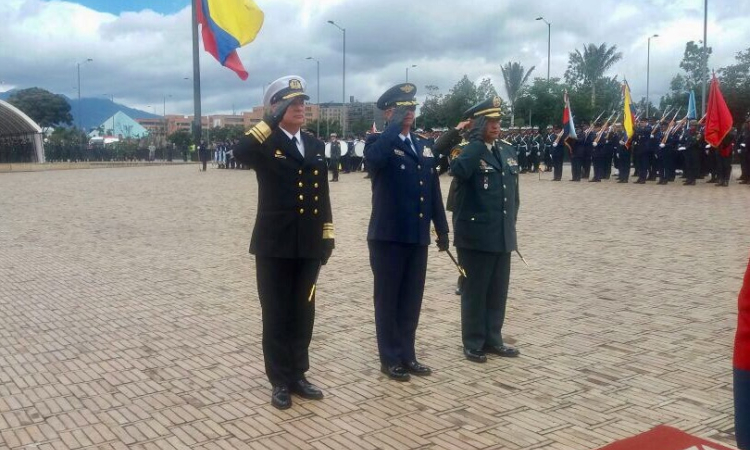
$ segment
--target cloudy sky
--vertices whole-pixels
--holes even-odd
[[[703,38],[703,0],[574,0],[555,2],[544,0],[423,0],[408,2],[393,0],[255,0],[265,13],[265,24],[256,41],[238,51],[251,77],[244,82],[201,49],[203,113],[240,112],[260,103],[265,84],[288,73],[306,77],[312,101],[316,101],[316,64],[304,58],[311,56],[320,60],[320,101],[342,101],[342,32],[326,22],[331,19],[346,29],[346,96],[372,102],[388,87],[404,80],[406,67],[411,67],[409,77],[424,95],[424,85],[437,85],[444,94],[465,74],[474,81],[490,76],[501,95],[505,95],[499,66],[508,61],[518,61],[527,67],[536,66],[534,76],[547,77],[547,26],[534,18],[543,16],[552,23],[551,76],[563,76],[570,52],[588,43],[616,44],[624,59],[609,72],[628,79],[636,99],[646,94],[647,37],[658,33],[651,46],[651,93],[653,102],[668,89],[670,78],[678,71],[686,41]],[[0,0],[0,21],[6,28],[0,41],[0,91],[36,86],[73,97],[77,96],[77,63],[90,58],[94,61],[80,65],[83,97],[114,96],[117,102],[161,114],[165,95],[167,113],[192,113],[192,52],[190,0]],[[714,48],[709,67],[717,69],[733,62],[736,53],[750,47],[750,0],[709,0],[708,43]]]

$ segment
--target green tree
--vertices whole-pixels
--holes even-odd
[[[184,149],[188,147],[193,144],[193,140],[192,136],[190,132],[185,130],[178,130],[171,134],[167,138],[170,143],[174,144],[176,148],[180,149]]]
[[[517,62],[509,62],[502,66],[501,68],[510,107],[511,116],[510,125],[514,127],[515,115],[515,103],[524,86],[535,67],[533,66],[527,71],[525,71],[523,66]]]
[[[703,74],[703,48],[692,41],[686,43],[682,61],[679,67],[683,69],[683,73],[676,74],[671,80],[669,92],[660,99],[660,109],[665,110],[671,106],[677,108],[682,107],[684,113],[686,111],[690,90],[694,91],[698,96],[702,86]],[[712,51],[711,47],[707,47],[706,52],[706,64]]]
[[[577,49],[569,54],[569,58],[568,67],[565,73],[565,79],[567,83],[581,91],[590,91],[590,107],[595,110],[596,104],[597,90],[601,85],[601,81],[607,71],[617,62],[622,59],[622,53],[617,51],[616,44],[608,48],[606,42],[598,46],[591,43],[584,47],[583,52]]]
[[[35,87],[14,92],[9,98],[8,102],[15,106],[26,114],[41,127],[46,129],[58,125],[70,125],[74,121],[70,112],[71,107],[67,100],[63,96],[55,94],[41,88]]]
[[[417,119],[420,124],[426,129],[429,128],[436,128],[446,126],[446,120],[443,108],[443,95],[439,93],[439,89],[438,86],[432,85],[427,85],[425,88],[427,95],[425,101],[421,106],[420,111],[420,115]]]
[[[452,126],[459,122],[463,117],[463,113],[472,106],[478,102],[478,93],[476,85],[468,79],[467,75],[464,75],[450,91],[448,95],[444,98],[442,103],[443,113],[443,117],[445,121],[445,126]]]
[[[736,63],[723,68],[719,69],[719,74],[721,78],[721,89],[736,125],[742,123],[750,112],[750,47],[747,50],[739,52],[736,56]]]
[[[536,77],[532,83],[524,88],[518,98],[516,104],[516,115],[526,123],[530,112],[532,119],[532,124],[543,127],[550,125],[562,124],[563,96],[566,86],[561,82],[560,78],[551,78],[548,83],[546,78],[542,78]],[[504,126],[506,122],[504,119]]]

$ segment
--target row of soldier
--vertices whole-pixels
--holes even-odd
[[[640,121],[637,125],[634,138],[626,142],[623,127],[618,123],[612,125],[597,123],[593,126],[584,125],[576,130],[576,138],[559,143],[560,129],[534,130],[510,129],[505,134],[504,138],[515,147],[522,173],[543,171],[554,171],[553,181],[561,181],[564,158],[571,161],[572,181],[587,179],[592,182],[599,182],[603,179],[610,179],[613,167],[618,170],[618,182],[627,183],[630,177],[629,170],[634,167],[633,177],[638,177],[636,183],[641,184],[658,179],[658,183],[663,185],[676,180],[678,170],[682,173],[686,185],[694,185],[697,179],[710,178],[708,182],[727,187],[731,176],[731,162],[739,163],[741,168],[740,183],[749,184],[750,180],[750,117],[740,130],[732,129],[716,149],[704,141],[702,124],[695,121],[683,121],[676,123],[653,119]]]

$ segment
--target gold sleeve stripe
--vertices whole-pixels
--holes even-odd
[[[272,131],[268,124],[267,125],[264,121],[260,121],[254,128],[264,137],[264,140],[271,136]]]
[[[324,229],[323,232],[322,239],[335,239],[334,231],[332,230],[328,230]]]
[[[262,137],[258,134],[257,130],[253,129],[252,129],[246,133],[249,135],[252,135],[257,140],[260,142],[264,141],[263,140]]]

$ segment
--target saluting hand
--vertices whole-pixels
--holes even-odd
[[[393,127],[400,130],[407,115],[409,111],[406,107],[400,106],[401,107],[396,107],[392,115],[389,123],[389,127]]]
[[[456,125],[455,130],[460,131],[465,129],[470,125],[471,121],[469,120],[465,120],[460,122]]]
[[[277,128],[284,116],[288,108],[293,102],[295,100],[295,96],[291,98],[283,101],[276,104],[269,112],[264,115],[263,121],[267,123],[271,129]]]

